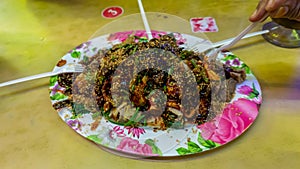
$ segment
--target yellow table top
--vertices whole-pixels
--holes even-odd
[[[111,154],[97,147],[71,130],[59,117],[51,105],[48,92],[48,78],[23,83],[0,88],[0,108],[0,165],[2,169],[28,168],[50,168],[107,168],[158,169],[165,168],[180,169],[203,168],[252,168],[287,168],[291,169],[300,167],[300,75],[300,50],[281,48],[268,43],[260,36],[238,42],[238,44],[231,50],[237,55],[250,67],[260,82],[263,93],[263,101],[258,118],[248,131],[234,141],[213,151],[205,153],[191,159],[187,158],[170,162],[150,162],[130,159]],[[10,0],[8,1],[0,1],[0,82],[40,73],[50,71],[62,56],[79,44],[86,41],[101,27],[125,16],[139,12],[136,0],[121,1],[73,0]],[[192,17],[210,16],[215,18],[219,28],[218,32],[207,33],[208,37],[214,42],[234,36],[249,24],[248,17],[255,8],[257,1],[228,0],[224,1],[194,0],[179,1],[169,0],[162,1],[154,0],[149,1],[143,0],[145,10],[149,12],[161,12],[176,15],[188,21]],[[112,19],[106,19],[101,16],[101,11],[108,6],[121,6],[124,10],[123,16]],[[176,23],[170,26],[176,27]],[[257,29],[261,29],[261,24]]]

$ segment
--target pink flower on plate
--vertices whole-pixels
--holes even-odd
[[[133,35],[139,37],[147,37],[147,34],[145,30],[135,30],[137,31],[132,31],[118,32],[110,35],[108,38],[109,41],[119,40],[119,41],[123,42],[131,35]],[[153,37],[155,38],[159,38],[160,36],[158,35],[165,35],[166,33],[167,32],[159,31],[152,30],[151,32]]]
[[[251,88],[250,86],[244,85],[240,87],[237,89],[238,93],[242,94],[247,96],[248,98],[249,99],[253,101],[257,104],[261,104],[262,102],[262,97],[260,93],[256,88],[254,82],[252,85],[253,87]]]
[[[82,125],[82,124],[79,120],[75,119],[69,119],[67,122],[67,123],[72,129],[76,130],[80,130]]]
[[[50,91],[50,95],[53,95],[58,92],[63,93],[66,89],[58,85],[60,84],[56,83],[55,84],[55,85],[50,88],[51,92]]]
[[[182,34],[175,32],[172,33],[174,37],[175,38],[178,45],[180,45],[186,43],[187,40],[182,36]]]
[[[152,34],[153,37],[156,38],[160,38],[161,35],[166,35],[167,33],[168,32],[161,31],[151,30]]]
[[[138,142],[140,141],[127,137],[126,137],[122,139],[120,143],[117,147],[117,149],[125,152],[137,154],[144,155],[154,155],[152,151],[152,147],[146,144],[142,144]]]
[[[116,126],[109,125],[105,126],[102,126],[97,129],[98,137],[99,138],[102,140],[101,144],[104,145],[112,147],[114,147],[120,143],[121,138],[125,137],[126,135],[124,131],[124,129],[119,126]]]
[[[159,38],[161,34],[162,35],[164,35],[167,33],[165,32],[153,30],[151,30],[151,35],[152,33],[153,38]],[[147,37],[147,34],[145,30],[136,30],[134,35],[138,37]]]
[[[234,139],[240,135],[252,124],[256,117],[258,113],[258,107],[256,103],[250,100],[242,98],[241,98],[232,103],[227,105],[224,110],[222,114],[218,115],[213,121],[202,124],[197,127],[201,130],[201,134],[204,139],[213,141],[220,144],[224,144]]]
[[[145,132],[146,131],[142,128],[133,127],[129,126],[127,126],[124,128],[128,130],[128,135],[132,133],[133,137],[135,137],[139,138],[141,134],[144,134]]]
[[[237,89],[238,93],[246,95],[250,95],[253,91],[253,90],[250,86],[244,85],[242,86]]]
[[[114,134],[115,135],[119,137],[125,137],[125,134],[123,129],[119,126],[116,126],[112,128],[109,133],[110,133],[110,135],[112,138]]]
[[[240,64],[241,64],[239,59],[237,58],[233,60],[232,63],[233,65],[240,66]]]
[[[112,34],[108,37],[108,41],[121,40],[119,41],[124,42],[128,37],[128,36],[133,34],[133,31],[128,31],[124,32],[119,32]]]

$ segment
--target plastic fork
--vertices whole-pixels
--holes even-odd
[[[208,45],[202,46],[202,44],[198,44],[192,45],[189,49],[189,50],[196,51],[200,53],[212,48],[216,48],[221,46],[224,45],[225,45],[231,42],[234,38],[231,38],[227,39],[213,43],[210,45]],[[261,30],[263,31],[259,31],[246,34],[245,36],[240,39],[243,39],[249,38],[259,35],[266,34],[270,32],[269,30]],[[197,42],[200,43],[202,42]]]
[[[2,87],[10,85],[27,81],[38,79],[46,77],[54,76],[59,74],[66,73],[70,73],[83,72],[84,68],[81,64],[69,64],[59,69],[54,70],[56,71],[51,72],[47,72],[30,76],[29,76],[22,78],[13,80],[2,83],[0,83],[0,87]]]
[[[143,5],[142,0],[138,0],[138,4],[141,16],[143,21],[144,27],[148,36],[148,38],[149,40],[153,38],[151,30],[146,16]]]
[[[256,22],[251,23],[249,26],[248,26],[241,32],[235,37],[232,40],[232,41],[227,44],[224,45],[214,50],[212,50],[212,52],[208,54],[210,62],[211,61],[217,60],[216,59],[217,57],[219,52],[225,49],[227,49],[231,47],[237,43],[239,41],[248,33],[255,27],[256,27],[258,23],[262,22],[264,20],[268,17],[268,14],[265,14],[262,18],[262,19]]]

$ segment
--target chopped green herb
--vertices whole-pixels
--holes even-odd
[[[100,111],[99,112],[93,113],[92,116],[93,119],[97,119],[96,118],[101,116],[102,114]]]
[[[73,105],[73,111],[75,114],[76,115],[82,114],[86,114],[90,113],[90,111],[86,109],[85,108],[83,104],[79,104],[75,103]]]
[[[132,85],[131,88],[132,93],[135,89],[135,85]]]
[[[169,68],[168,75],[172,75],[174,71],[174,66],[172,66]]]
[[[50,77],[50,86],[54,86],[58,79],[58,75]]]
[[[196,69],[198,66],[195,60],[196,59],[191,59],[191,62]]]
[[[111,59],[113,61],[115,61],[116,57],[114,56],[112,56]]]
[[[74,50],[73,50],[71,54],[71,57],[76,58],[80,58],[81,54],[81,52]]]
[[[52,96],[50,96],[50,99],[53,100],[63,100],[68,98],[69,97],[59,92],[58,92],[56,93]]]

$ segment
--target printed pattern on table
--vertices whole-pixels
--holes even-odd
[[[104,18],[108,18],[110,19],[115,18],[123,14],[124,12],[123,8],[118,6],[110,6],[112,7],[108,7],[103,10],[102,11],[101,13]]]
[[[191,18],[190,21],[191,27],[193,32],[217,32],[218,30],[218,29],[215,19],[211,17],[193,17],[195,18]]]

